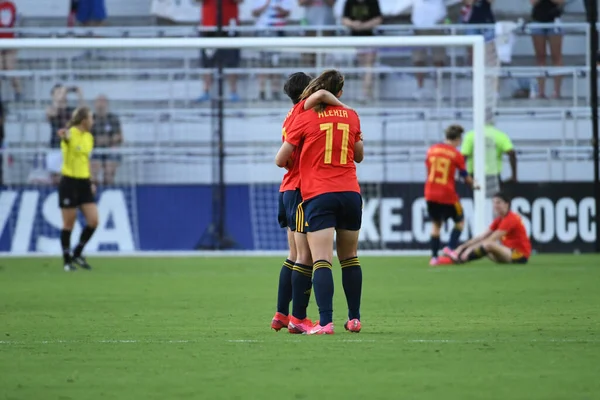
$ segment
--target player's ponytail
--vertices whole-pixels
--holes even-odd
[[[319,90],[323,89],[328,91],[335,95],[336,95],[343,89],[344,81],[344,77],[339,71],[335,70],[328,70],[323,72],[320,76],[312,80],[303,92],[301,96],[301,101],[307,98],[311,95]]]
[[[71,127],[79,125],[88,118],[91,113],[90,109],[87,107],[79,107],[74,110],[70,119],[68,123],[67,124],[67,128],[71,128]]]
[[[312,80],[303,92],[300,98],[302,100],[307,99],[311,95],[319,90],[323,89],[328,91],[336,96],[343,88],[344,84],[344,76],[337,70],[332,69],[324,71],[319,77]],[[324,108],[324,104],[319,107]]]

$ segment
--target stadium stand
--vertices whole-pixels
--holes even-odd
[[[164,154],[152,153],[137,154],[139,149],[171,147],[171,153],[189,162],[190,153],[178,152],[177,148],[193,148],[200,164],[210,163],[211,119],[210,103],[194,103],[202,88],[198,52],[160,49],[149,51],[103,51],[99,54],[89,54],[83,51],[19,51],[17,70],[2,75],[20,77],[23,85],[23,99],[18,102],[8,101],[5,145],[12,149],[42,149],[49,141],[49,131],[44,114],[51,88],[58,82],[80,87],[89,103],[100,94],[109,95],[113,110],[119,110],[126,143],[124,151],[136,154],[139,160],[162,158],[162,168],[146,169],[142,177],[134,163],[119,169],[117,180],[126,183],[136,172],[135,181],[171,182],[175,180],[209,181],[211,177],[176,172],[184,167]],[[579,177],[574,159],[589,163],[589,153],[580,147],[588,144],[589,123],[586,43],[587,27],[579,21],[564,24],[564,68],[536,68],[528,28],[517,32],[511,66],[502,68],[496,122],[500,128],[510,133],[526,164],[521,180],[539,180],[542,173],[546,179],[566,179]],[[403,168],[414,160],[422,147],[437,139],[436,134],[448,120],[469,121],[471,76],[465,64],[466,51],[453,48],[448,67],[442,70],[429,69],[431,85],[437,79],[439,87],[430,98],[414,101],[411,96],[415,86],[409,48],[379,51],[374,103],[357,105],[374,152],[388,155]],[[267,181],[275,179],[278,172],[269,169],[274,140],[280,128],[281,115],[288,107],[287,102],[259,102],[255,76],[260,73],[258,52],[242,51],[242,69],[224,71],[239,74],[241,103],[227,103],[226,139],[232,163],[227,174],[230,181],[243,181],[250,173]],[[148,25],[156,20],[149,13],[149,1],[107,1],[109,27],[95,29],[94,36],[121,37],[198,36],[195,26],[162,27]],[[44,15],[24,13],[18,34],[23,37],[90,35],[89,29],[64,29],[68,9],[51,7],[49,0],[44,0],[49,4],[34,8],[52,10]],[[512,98],[516,77],[532,80],[540,74],[551,75],[558,72],[564,74],[562,99],[545,100]],[[360,82],[353,54],[340,53],[319,61],[313,71],[320,70],[322,65],[334,65],[346,71],[349,102],[358,101],[351,93],[360,94]],[[33,157],[16,158],[12,168],[5,169],[6,181],[17,182],[27,178]],[[301,69],[311,72],[311,67],[302,64],[300,54],[282,53],[278,73],[285,74]],[[516,2],[508,1],[495,10],[499,18],[515,20],[529,12]],[[404,25],[382,25],[381,35],[412,35],[411,26]],[[447,34],[460,34],[466,27],[461,25],[444,25],[439,29]],[[9,85],[2,85],[2,99],[11,100]],[[299,34],[304,27],[297,25],[288,28],[288,35]],[[250,119],[254,127],[251,141],[245,129]],[[33,9],[33,0],[25,0],[19,9]],[[253,27],[241,27],[243,35],[254,35]],[[574,13],[565,20],[582,20],[581,14]],[[367,174],[379,174],[381,166],[374,166]],[[419,171],[410,175],[413,180],[422,179]],[[247,164],[253,164],[252,172],[248,172]],[[343,28],[337,27],[338,34],[343,34]]]

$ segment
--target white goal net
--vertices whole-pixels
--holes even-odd
[[[483,134],[486,117],[496,111],[497,64],[481,36],[375,36],[371,37],[161,38],[14,39],[4,45],[19,51],[19,70],[3,72],[5,77],[18,76],[23,86],[23,98],[11,105],[6,117],[2,167],[3,190],[0,194],[0,253],[59,253],[60,214],[55,186],[60,170],[60,152],[53,136],[75,106],[86,105],[95,112],[96,148],[93,161],[94,176],[100,183],[98,198],[101,225],[89,246],[89,251],[191,251],[199,249],[229,249],[259,251],[286,250],[286,233],[277,223],[279,185],[282,174],[272,160],[281,143],[281,123],[292,103],[281,91],[287,76],[300,70],[314,76],[329,68],[339,69],[345,76],[343,101],[359,112],[365,139],[366,157],[358,169],[364,201],[361,248],[373,250],[417,250],[425,248],[430,234],[422,192],[425,179],[425,153],[428,146],[443,139],[444,127],[455,122],[475,131],[474,176],[483,189],[472,193],[461,187],[467,221],[464,237],[482,231],[490,219],[485,210],[485,198],[496,181],[486,178],[486,145]],[[428,56],[432,48],[451,48],[469,64],[461,67],[415,67],[411,61],[415,52]],[[240,51],[234,64],[224,52],[222,105],[217,88],[218,76],[215,64],[208,65],[205,60],[222,51]],[[416,74],[425,75],[424,86],[417,88]],[[306,64],[305,59],[318,60],[316,64]],[[303,57],[314,52],[318,57]]]

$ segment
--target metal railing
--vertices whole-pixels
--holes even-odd
[[[20,37],[69,37],[73,36],[92,37],[195,37],[202,32],[215,32],[218,28],[191,25],[186,26],[153,26],[135,27],[127,26],[119,27],[115,26],[107,27],[45,27],[41,28],[31,27],[1,28],[0,33],[14,33]],[[301,25],[293,21],[289,24],[284,26],[269,26],[257,28],[253,25],[239,25],[234,27],[224,26],[222,31],[240,33],[254,36],[258,33],[271,32],[297,33],[314,32],[319,36],[328,33],[346,34],[351,31],[342,25]],[[442,34],[458,35],[471,30],[494,30],[495,24],[442,24],[425,28],[418,28],[409,24],[384,24],[377,27],[376,31],[386,34],[393,34],[408,35],[422,29],[438,31]],[[529,35],[532,29],[559,27],[567,33],[588,33],[589,25],[584,22],[563,22],[559,24],[549,23],[520,23],[515,33]]]
[[[134,148],[94,149],[94,155],[103,155],[118,156],[120,167],[116,183],[132,185],[136,184],[173,183],[209,183],[213,180],[211,171],[213,152],[209,145],[197,145],[195,146],[163,148],[158,149],[150,147]],[[419,181],[424,172],[425,148],[421,146],[408,147],[396,141],[376,142],[370,143],[366,150],[365,163],[361,165],[361,179],[371,182],[398,181],[396,167],[407,168],[411,173],[401,178],[407,181]],[[591,173],[588,167],[578,173],[569,172],[570,166],[591,163],[592,153],[591,148],[579,146],[571,147],[555,146],[543,148],[538,147],[522,147],[517,150],[520,167],[526,170],[528,165],[536,169],[543,168],[548,171],[547,180],[591,180]],[[228,180],[236,182],[245,182],[276,183],[282,177],[273,164],[273,157],[278,148],[272,142],[258,146],[239,145],[227,147],[226,155],[227,165],[234,172],[228,173]],[[36,149],[13,148],[0,150],[3,161],[4,181],[6,185],[51,184],[48,160],[47,156],[59,152],[55,149]],[[252,171],[269,171],[268,175],[256,174]]]

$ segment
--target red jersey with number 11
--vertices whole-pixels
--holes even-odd
[[[296,147],[291,157],[293,162],[292,168],[285,173],[280,188],[280,192],[283,192],[300,188],[300,180],[299,161],[298,159],[301,151],[302,143]],[[307,100],[303,100],[295,105],[288,113],[283,123],[282,132],[282,142],[285,142],[288,134],[297,116],[304,111],[304,105]]]
[[[301,190],[302,196],[305,201],[324,193],[347,192],[360,192],[354,160],[354,144],[360,140],[360,122],[357,113],[353,110],[338,106],[328,106],[324,111],[318,112],[311,110],[297,116],[290,131],[288,131],[286,142],[298,147],[303,142],[300,158],[300,168]]]
[[[442,143],[432,145],[428,150],[426,159],[427,179],[425,186],[425,200],[442,204],[455,204],[460,200],[456,192],[455,181],[456,171],[466,171],[465,160],[463,155],[455,148],[448,144]]]

